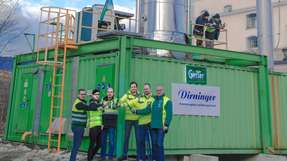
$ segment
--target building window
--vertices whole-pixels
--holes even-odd
[[[232,12],[232,5],[225,5],[224,8],[224,12]]]
[[[253,14],[248,14],[247,17],[247,29],[254,28],[256,27],[256,13],[251,13]]]
[[[251,36],[247,38],[247,45],[248,49],[257,48],[258,47],[257,36]]]

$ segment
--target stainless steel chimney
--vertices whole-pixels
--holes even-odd
[[[185,34],[188,33],[189,16],[188,5],[188,0],[137,0],[137,9],[136,13],[139,13],[139,16],[137,16],[137,30],[141,33],[143,33],[146,38],[156,40],[172,42],[185,44]],[[152,50],[151,54],[154,54],[159,56],[163,56],[167,57],[174,56],[178,58],[183,58],[185,55],[182,53],[171,53],[167,51],[163,50]]]
[[[268,61],[269,69],[272,70],[273,70],[273,53],[274,49],[273,44],[273,32],[272,25],[273,27],[272,14],[272,4],[271,0],[258,0],[256,1],[257,11],[257,26],[258,30],[257,31],[258,39],[259,53],[262,54],[267,54],[268,56]]]

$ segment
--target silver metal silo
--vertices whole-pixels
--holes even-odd
[[[145,38],[156,40],[179,43],[185,44],[185,34],[189,32],[188,30],[189,20],[188,21],[189,15],[189,6],[188,0],[137,0],[137,9],[136,13],[139,14],[137,22],[137,31],[144,34]],[[163,56],[167,57],[174,56],[178,58],[183,58],[185,55],[181,53],[171,53],[165,50],[154,50],[150,53],[160,56]]]

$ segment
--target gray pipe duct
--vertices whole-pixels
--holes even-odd
[[[256,0],[257,4],[256,3],[257,13],[257,31],[258,39],[259,53],[262,54],[268,54],[268,61],[269,69],[272,70],[273,70],[273,48],[274,50],[273,43],[273,32],[272,25],[273,27],[272,13],[273,15],[272,8],[272,4],[271,0]]]

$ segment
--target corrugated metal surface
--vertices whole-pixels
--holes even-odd
[[[260,149],[261,145],[260,140],[260,135],[259,112],[257,79],[258,80],[256,72],[232,69],[228,67],[219,66],[215,67],[207,67],[207,84],[211,86],[219,86],[221,91],[221,112],[220,117],[217,117],[175,116],[171,125],[170,132],[166,138],[166,147],[173,152],[182,153],[197,149],[216,149],[243,150]],[[162,84],[166,87],[166,95],[171,96],[171,83],[185,83],[185,68],[187,64],[183,62],[176,62],[162,59],[142,58],[133,59],[131,79],[137,81],[140,85],[141,90],[144,82],[150,82],[154,90],[157,84]]]
[[[113,65],[117,66],[116,60],[118,59],[117,56],[117,54],[109,54],[104,56],[100,56],[84,57],[80,59],[80,60],[78,72],[78,89],[81,88],[83,88],[91,91],[93,89],[97,88],[98,82],[97,83],[98,77],[97,72],[96,72],[98,68],[109,65]],[[82,150],[88,150],[89,140],[87,136],[82,143],[82,147],[81,145]],[[112,73],[116,76],[116,72]],[[112,84],[112,87],[116,86],[114,85],[116,84]],[[88,135],[87,130],[86,132],[86,136]],[[101,90],[106,90],[106,88]]]
[[[48,136],[47,137],[47,132],[49,125],[49,120],[51,104],[52,80],[52,69],[47,67],[44,71],[43,89],[42,98],[41,109],[40,122],[39,133],[38,144],[47,144]],[[69,60],[66,65],[66,75],[65,79],[64,98],[64,105],[63,118],[69,119],[67,118],[71,116],[66,115],[68,114],[71,109],[71,94],[72,88],[71,84],[72,80],[72,61]],[[62,144],[66,148],[67,144],[66,138],[62,138],[64,139],[61,139],[62,143]],[[69,126],[68,122],[64,125],[64,127]],[[68,127],[67,129],[63,129],[69,133]]]
[[[109,54],[111,55],[101,56],[97,56],[99,57],[94,56],[90,57],[85,57],[81,58],[79,66],[78,79],[78,87],[81,88],[89,89],[93,89],[97,86],[96,81],[97,76],[96,75],[96,69],[103,66],[107,65],[116,64],[116,54]],[[115,86],[115,84],[112,85]]]
[[[32,87],[37,84],[35,83],[37,82],[33,82],[32,77],[33,79],[33,73],[35,73],[35,66],[19,66],[16,68],[14,81],[15,85],[13,91],[13,95],[10,114],[10,118],[14,118],[9,120],[8,139],[17,141],[21,140],[21,134],[26,131],[30,131],[32,123],[30,119],[29,118],[33,112],[34,105],[34,99],[30,92]],[[27,88],[28,92],[25,94],[24,90],[24,86],[28,87]],[[24,100],[24,95],[28,96],[27,97],[27,101]],[[27,79],[27,82],[25,86],[25,83],[24,83]],[[25,103],[29,103],[26,106]]]
[[[35,89],[37,89],[38,80],[35,74],[38,69],[38,66],[32,65],[27,65],[23,66],[19,66],[16,68],[15,85],[13,92],[12,105],[9,125],[8,136],[8,140],[21,141],[21,135],[26,131],[31,131],[33,123],[34,112],[35,108],[35,100],[37,93]],[[93,89],[97,87],[96,80],[96,69],[109,64],[118,65],[115,61],[117,58],[117,54],[107,54],[104,56],[100,56],[84,57],[80,58],[78,72],[78,87],[75,87],[75,89],[81,88],[88,89]],[[39,132],[39,136],[37,139],[37,144],[47,144],[47,131],[49,123],[50,104],[51,98],[51,82],[52,68],[45,68],[44,73],[43,91],[41,108],[41,112]],[[63,117],[68,119],[70,117],[69,114],[72,107],[71,102],[72,88],[72,75],[77,73],[73,73],[72,68],[72,62],[70,59],[67,63],[66,73],[65,88],[64,108]],[[24,89],[23,88],[25,80],[26,78],[28,81],[28,89],[27,96],[29,100],[28,106],[24,108],[20,106],[23,101],[24,96],[19,93],[23,93]],[[68,137],[64,137],[62,141],[63,148],[69,145]],[[88,145],[88,137],[84,141],[82,148],[86,149]],[[67,128],[67,136],[70,136],[71,131]],[[113,72],[114,76],[117,72]],[[28,142],[31,141],[28,137]],[[114,86],[115,84],[111,85]]]
[[[287,120],[287,98],[286,100],[287,92],[287,75],[282,75],[274,74],[270,76],[270,90],[271,94],[270,95],[272,99],[271,104],[272,102],[272,114],[273,144],[274,148],[280,153],[287,150],[287,137],[286,139],[287,133],[287,128],[286,124]]]

